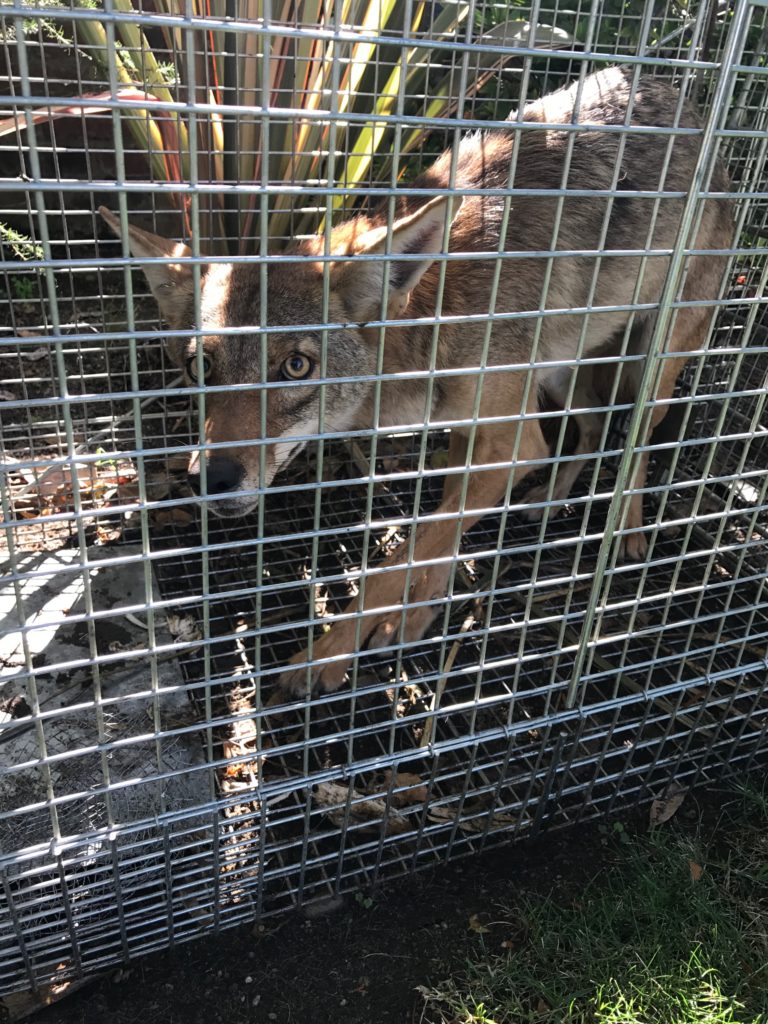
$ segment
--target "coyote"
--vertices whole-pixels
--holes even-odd
[[[372,574],[367,583],[358,643],[370,649],[388,645],[421,639],[443,602],[459,527],[464,532],[550,454],[537,415],[539,390],[565,409],[572,384],[579,457],[594,452],[603,418],[590,410],[610,401],[618,367],[605,363],[589,363],[572,382],[573,369],[543,365],[532,371],[524,364],[574,360],[583,332],[583,356],[618,356],[626,332],[630,354],[646,352],[683,207],[699,157],[700,131],[600,131],[600,126],[700,129],[698,115],[670,84],[614,66],[573,85],[526,105],[519,125],[467,135],[455,155],[449,149],[413,185],[427,194],[400,196],[390,232],[386,210],[352,217],[325,236],[299,241],[292,250],[301,261],[267,263],[266,327],[297,328],[272,334],[219,333],[221,329],[260,326],[260,266],[249,261],[203,267],[199,315],[194,307],[190,248],[131,226],[127,243],[134,258],[156,260],[143,268],[170,328],[205,332],[201,361],[194,340],[179,338],[167,342],[170,356],[194,383],[200,369],[209,385],[260,384],[263,346],[272,388],[207,393],[205,444],[232,443],[206,453],[206,478],[212,513],[240,517],[255,508],[257,488],[268,485],[319,428],[321,343],[317,325],[328,322],[323,429],[329,431],[450,423],[449,467],[466,467],[469,476],[462,501],[462,473],[447,474],[438,516],[417,525],[408,591],[405,595],[407,543],[393,552],[384,564],[396,570]],[[643,442],[663,417],[688,351],[703,346],[725,266],[724,250],[731,242],[732,224],[726,200],[708,199],[699,213],[695,250],[710,250],[689,256],[682,298],[664,349],[680,357],[665,359]],[[350,613],[314,642],[311,666],[305,653],[296,656],[279,681],[284,695],[304,696],[310,688],[328,692],[339,686],[356,651],[356,616]],[[426,407],[429,373],[381,383],[378,421],[374,421],[374,400],[380,330],[366,325],[383,317],[395,322],[386,327],[382,365],[384,375],[430,371],[442,252],[468,255],[445,263],[431,406]],[[638,459],[621,543],[623,558],[639,561],[646,552],[641,503],[648,458]],[[622,365],[616,395],[621,402],[633,402],[644,363],[635,359]],[[564,462],[554,482],[554,499],[566,498],[585,459]],[[480,373],[498,251],[503,257],[485,366],[504,368]],[[504,197],[514,163],[513,188],[531,190],[512,197],[505,239],[501,243]],[[323,321],[323,261],[326,250],[331,254],[327,319]],[[260,479],[261,402],[267,402],[265,472]],[[727,175],[719,162],[711,172],[710,191],[728,191]],[[189,479],[199,490],[199,454],[191,455]],[[481,377],[477,426],[471,451],[467,447]],[[118,235],[119,218],[102,206],[100,213]],[[561,126],[581,123],[591,129],[573,133]],[[455,189],[471,193],[461,198],[448,188],[453,168]],[[530,492],[532,501],[546,499],[546,488]],[[562,198],[550,192],[564,187],[577,193]],[[563,252],[550,261],[541,253]]]

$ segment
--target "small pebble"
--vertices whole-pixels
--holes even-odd
[[[245,977],[244,982],[246,985],[250,985],[253,981],[253,977],[249,975]]]

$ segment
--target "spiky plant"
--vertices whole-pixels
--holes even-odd
[[[191,0],[191,23],[181,15],[189,9],[177,0],[154,0],[154,17],[136,0],[102,0],[118,16],[112,29],[99,19],[78,19],[72,26],[74,46],[97,63],[114,87],[108,92],[80,95],[88,113],[104,112],[96,103],[114,96],[121,100],[120,119],[137,149],[146,154],[153,181],[221,186],[197,193],[201,247],[210,253],[226,253],[231,247],[247,252],[258,232],[256,220],[264,185],[271,185],[269,233],[276,240],[316,230],[366,181],[396,181],[408,164],[402,160],[421,146],[429,126],[406,123],[397,133],[398,164],[392,168],[397,117],[411,114],[432,120],[456,113],[460,62],[449,44],[478,36],[468,32],[471,4],[456,0],[440,5],[424,0]],[[512,58],[498,46],[561,46],[572,42],[568,34],[547,26],[531,26],[522,19],[508,19],[484,32],[479,41],[496,47],[472,52],[462,92],[469,97]],[[33,121],[80,112],[74,105],[35,110]],[[176,191],[171,196],[184,213],[189,233],[192,191]],[[314,199],[301,209],[297,199],[309,185]],[[75,7],[93,10],[94,0],[75,0]],[[343,189],[328,202],[322,191],[329,188]],[[0,135],[10,127],[0,121]]]

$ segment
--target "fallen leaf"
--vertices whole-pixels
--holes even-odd
[[[393,791],[391,795],[391,806],[400,807],[423,803],[427,800],[428,789],[423,783],[421,777],[413,773],[404,772],[395,774],[393,782],[391,770],[386,770],[374,778],[370,787],[366,787],[366,792],[392,788],[399,791]]]
[[[694,883],[699,881],[701,879],[703,872],[703,866],[694,861],[688,861],[691,878]]]
[[[166,467],[169,472],[186,472],[189,462],[189,453],[185,451],[181,453],[174,453],[168,456],[166,460]]]
[[[171,484],[169,478],[166,474],[161,474],[153,473],[146,476],[146,486],[147,496],[154,501],[161,501],[171,496]]]
[[[24,361],[36,362],[46,357],[51,352],[49,348],[43,346],[32,350],[28,349],[20,351],[20,356]],[[34,332],[20,330],[18,336],[25,337],[30,337],[34,336]]]
[[[100,546],[118,541],[122,535],[122,529],[119,527],[105,527],[99,524],[96,528],[96,543]]]
[[[390,806],[388,813],[385,801],[378,799],[366,799],[364,795],[349,787],[338,783],[319,783],[313,789],[313,800],[325,808],[325,812],[332,822],[340,827],[347,822],[379,828],[384,824],[387,833],[397,833],[406,831],[411,827],[408,820]]]
[[[0,401],[14,401],[16,397],[15,393],[9,390],[4,389],[0,389]]]
[[[667,787],[661,797],[654,800],[651,806],[650,815],[650,823],[651,827],[665,823],[673,817],[682,804],[687,794],[687,789],[674,780]]]
[[[457,816],[455,810],[444,806],[431,807],[427,816],[428,820],[435,822],[454,822]]]
[[[119,640],[113,640],[108,645],[108,651],[113,654],[124,653],[134,649],[131,644],[123,642]]]
[[[202,639],[202,632],[196,619],[190,615],[185,615],[169,614],[166,618],[166,623],[168,630],[175,639],[181,642],[193,642]]]
[[[489,824],[488,815],[485,813],[479,817],[463,818],[458,818],[458,828],[462,831],[468,833],[481,833],[487,830],[511,828],[517,824],[517,820],[514,816],[503,813],[494,814],[491,818]],[[429,810],[427,817],[434,822],[448,822],[457,820],[457,811],[453,808],[442,806],[437,806]]]
[[[182,526],[190,525],[195,517],[186,508],[180,507],[175,508],[165,508],[155,511],[152,515],[152,519],[155,525],[162,527],[175,525]]]
[[[24,696],[20,694],[16,694],[0,701],[0,724],[4,724],[14,719],[24,717],[32,713],[30,708]]]
[[[462,831],[469,832],[484,832],[486,828],[490,831],[497,829],[506,829],[514,827],[517,823],[517,818],[512,815],[504,813],[493,814],[489,823],[486,815],[459,821],[459,827]]]
[[[77,464],[73,466],[54,466],[24,469],[23,474],[29,492],[43,499],[55,499],[57,504],[61,504],[73,497],[74,489],[74,480],[76,479],[81,492],[92,488],[96,474],[93,465]]]
[[[16,473],[24,480],[24,486],[14,494],[14,502],[23,498],[35,503],[44,510],[68,508],[73,504],[76,489],[84,497],[88,497],[93,501],[105,504],[108,496],[113,495],[118,487],[124,484],[135,484],[137,472],[130,460],[105,458],[104,462],[83,463],[77,462],[66,465],[51,465],[48,460],[36,460],[34,464],[9,470]],[[4,465],[13,467],[18,465],[17,459],[2,459]]]
[[[142,497],[138,480],[134,480],[120,485],[117,494],[117,498],[121,504],[131,504],[138,503]],[[129,516],[131,513],[127,513]]]
[[[479,914],[475,913],[470,916],[468,925],[468,929],[479,934],[484,934],[490,932],[490,928],[481,922]]]

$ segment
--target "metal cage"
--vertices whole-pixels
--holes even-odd
[[[566,826],[652,798],[673,781],[688,787],[760,763],[768,749],[768,498],[768,327],[765,293],[768,8],[763,0],[537,2],[297,0],[291,3],[147,0],[0,3],[0,29],[6,73],[0,115],[0,275],[2,606],[0,718],[0,993],[55,983],[257,916],[271,914],[551,827]],[[346,430],[323,423],[274,484],[252,488],[255,509],[241,519],[218,518],[204,469],[200,500],[186,477],[217,387],[206,384],[201,284],[206,268],[241,262],[256,267],[262,298],[258,322],[235,328],[255,350],[272,327],[263,299],[270,264],[319,261],[327,290],[319,336],[321,378],[328,352],[330,250],[284,255],[289,244],[384,202],[390,243],[398,198],[443,151],[474,131],[509,132],[525,102],[616,64],[675,84],[702,113],[697,171],[673,245],[645,374],[634,402],[611,400],[600,443],[568,501],[553,500],[554,470],[575,457],[568,410],[540,407],[550,449],[538,470],[548,494],[541,523],[525,520],[525,487],[512,489],[448,550],[449,588],[424,639],[393,634],[383,657],[355,646],[344,685],[330,693],[282,697],[277,682],[290,659],[351,615],[361,637],[365,595],[398,543],[413,557],[414,527],[434,515],[445,475],[451,422]],[[680,289],[716,156],[728,163],[735,234],[705,340],[689,355],[662,426],[646,446],[641,435],[670,324],[682,307]],[[194,322],[174,331],[163,325],[138,259],[95,212],[109,206],[121,223],[187,242]],[[652,457],[645,497],[646,559],[623,565],[619,557],[635,461],[646,450]],[[263,368],[237,384],[231,395],[270,390]],[[174,337],[193,347],[186,376],[168,355]],[[393,322],[385,305],[372,327],[380,355]],[[522,193],[512,178],[495,191],[508,214]],[[432,352],[428,389],[451,386]],[[487,272],[516,256],[501,245],[486,256]],[[439,303],[426,316],[436,339],[448,320]],[[266,415],[248,442],[265,457]],[[395,272],[386,246],[372,260]],[[499,313],[488,308],[480,319],[495,331]],[[469,455],[458,482],[479,470]],[[595,308],[581,309],[585,336]],[[532,321],[549,315],[543,295]],[[507,416],[512,435],[525,416]],[[613,364],[632,361],[626,344]],[[569,196],[566,178],[552,198]],[[609,202],[623,200],[615,179]],[[369,377],[383,379],[381,357]]]

